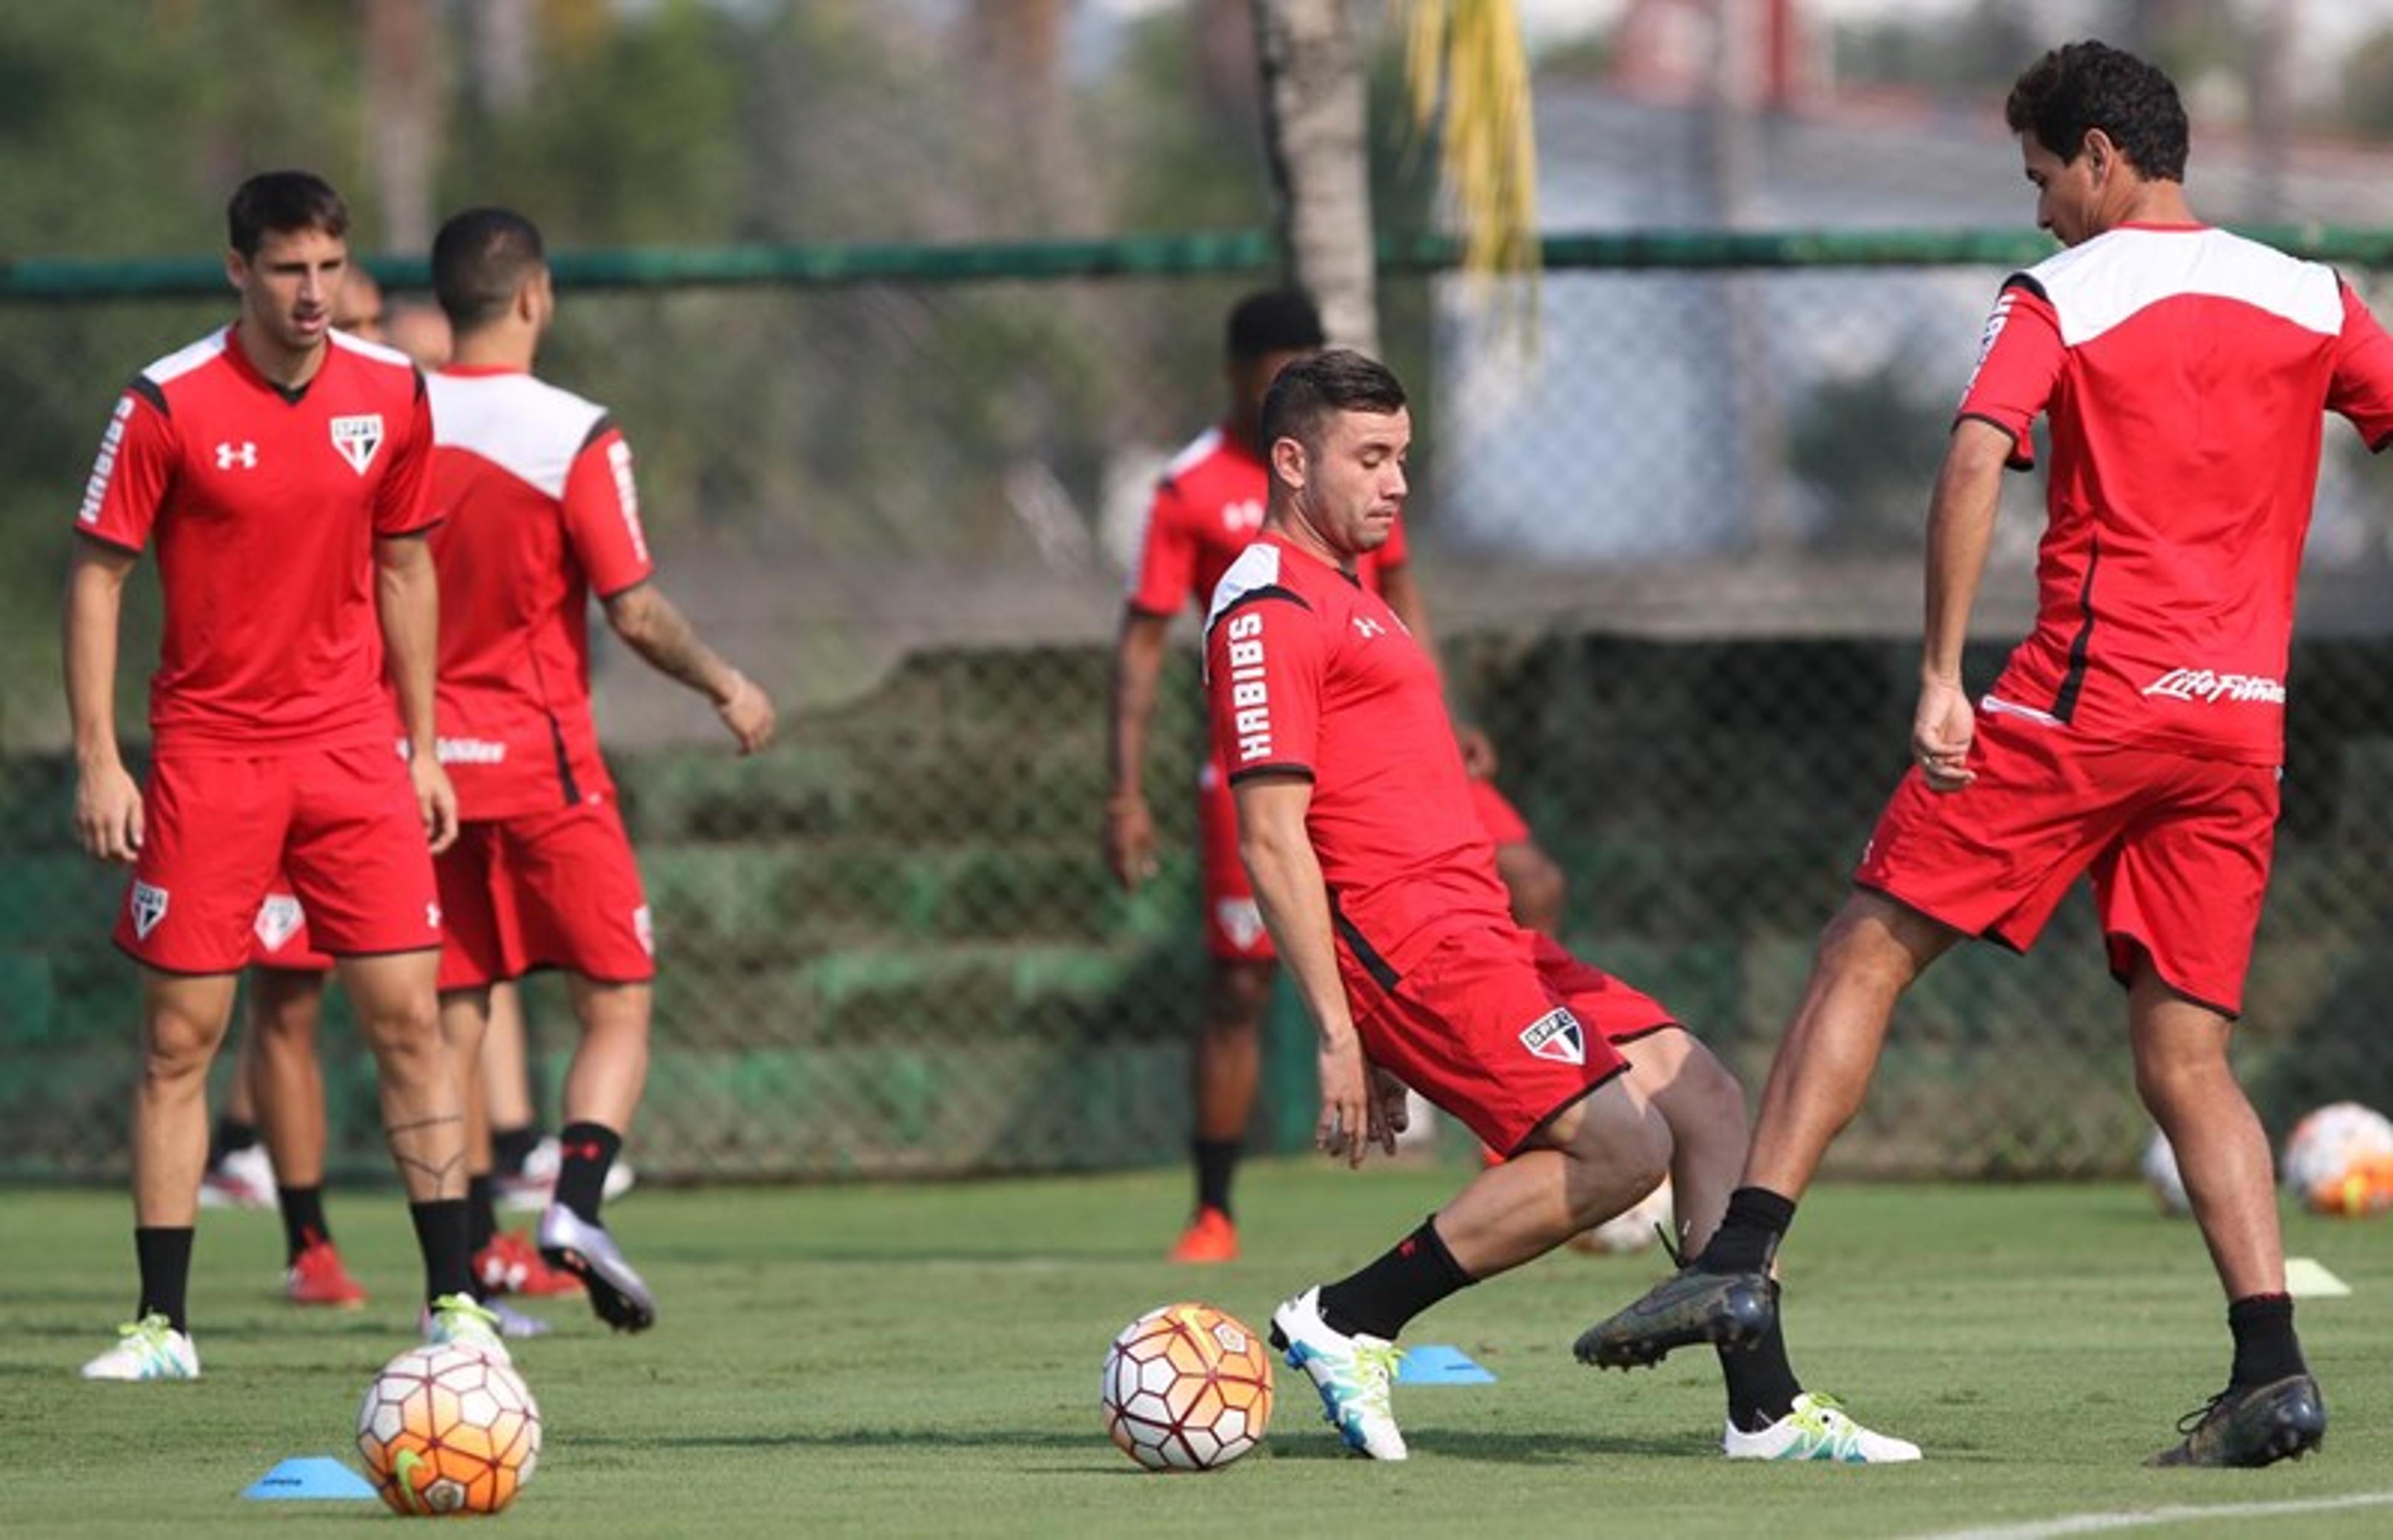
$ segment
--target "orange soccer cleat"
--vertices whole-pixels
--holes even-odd
[[[497,1233],[473,1259],[474,1277],[486,1295],[511,1294],[528,1297],[557,1296],[581,1292],[584,1285],[569,1271],[550,1265],[521,1230]]]
[[[1239,1250],[1236,1224],[1224,1210],[1210,1207],[1201,1207],[1169,1253],[1170,1262],[1184,1264],[1214,1264],[1236,1260]]]
[[[285,1273],[284,1290],[288,1299],[296,1304],[352,1309],[361,1307],[367,1300],[366,1290],[348,1274],[332,1241],[318,1238],[309,1242],[291,1263]]]

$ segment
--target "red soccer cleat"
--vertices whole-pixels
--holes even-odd
[[[348,1274],[332,1241],[319,1239],[309,1242],[287,1268],[284,1285],[286,1298],[294,1304],[350,1309],[361,1307],[367,1300],[366,1290]]]
[[[513,1294],[529,1298],[581,1293],[582,1282],[569,1272],[549,1265],[521,1230],[497,1233],[473,1259],[474,1276],[485,1294]]]
[[[1184,1264],[1214,1264],[1236,1260],[1239,1252],[1236,1225],[1228,1214],[1222,1209],[1210,1207],[1200,1208],[1168,1255],[1171,1262]]]

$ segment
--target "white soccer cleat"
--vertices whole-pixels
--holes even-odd
[[[228,1153],[203,1174],[199,1194],[201,1207],[271,1210],[278,1207],[275,1175],[269,1153],[262,1142]]]
[[[468,1295],[450,1294],[436,1298],[426,1309],[423,1320],[423,1336],[427,1345],[453,1347],[479,1353],[502,1364],[512,1364],[511,1355],[503,1339],[501,1317]]]
[[[137,1322],[119,1326],[117,1345],[85,1364],[80,1371],[84,1379],[125,1382],[165,1380],[197,1380],[202,1375],[194,1345],[189,1334],[175,1329],[164,1315],[153,1312]]]
[[[1795,1397],[1792,1412],[1759,1433],[1744,1433],[1732,1423],[1725,1428],[1723,1449],[1730,1459],[1884,1464],[1918,1461],[1923,1456],[1916,1444],[1871,1430],[1853,1420],[1832,1396],[1805,1392]]]
[[[553,1203],[543,1213],[538,1228],[538,1241],[543,1259],[582,1280],[595,1314],[617,1330],[638,1332],[653,1326],[657,1318],[656,1298],[604,1225],[589,1222],[569,1209]]]
[[[553,1200],[555,1185],[561,1168],[562,1155],[557,1138],[553,1134],[543,1136],[527,1155],[520,1171],[497,1176],[494,1184],[497,1206],[503,1210],[520,1212],[539,1212]],[[631,1164],[619,1156],[609,1168],[602,1187],[602,1201],[614,1201],[634,1187],[636,1178]]]
[[[503,1299],[492,1299],[485,1307],[495,1318],[500,1334],[503,1338],[527,1339],[546,1335],[553,1330],[552,1323],[542,1317],[533,1316],[515,1309]]]
[[[1392,1342],[1365,1334],[1346,1335],[1330,1328],[1319,1314],[1317,1285],[1281,1305],[1273,1314],[1270,1339],[1291,1367],[1301,1368],[1311,1377],[1323,1402],[1324,1416],[1352,1450],[1374,1459],[1394,1461],[1407,1458],[1407,1449],[1391,1409],[1390,1395],[1403,1353]]]

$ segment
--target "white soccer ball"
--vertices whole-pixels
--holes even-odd
[[[2151,1132],[2140,1162],[2141,1172],[2161,1212],[2165,1216],[2185,1217],[2190,1215],[2190,1204],[2172,1147],[2163,1132],[2156,1127]]]
[[[2340,1102],[2315,1109],[2300,1120],[2285,1142],[2281,1168],[2284,1187],[2314,1212],[2343,1217],[2379,1214],[2393,1207],[2393,1120],[2359,1103]]]
[[[1575,1249],[1600,1255],[1624,1255],[1643,1251],[1654,1246],[1665,1230],[1676,1234],[1674,1206],[1670,1181],[1667,1178],[1645,1198],[1616,1216],[1571,1237],[1568,1244]]]

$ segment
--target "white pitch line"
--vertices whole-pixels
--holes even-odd
[[[2088,1513],[2010,1525],[1937,1532],[1919,1540],[2047,1540],[2052,1537],[2099,1533],[2182,1521],[2270,1518],[2393,1505],[2393,1490],[2320,1498],[2209,1506],[2187,1505],[2106,1513]]]

